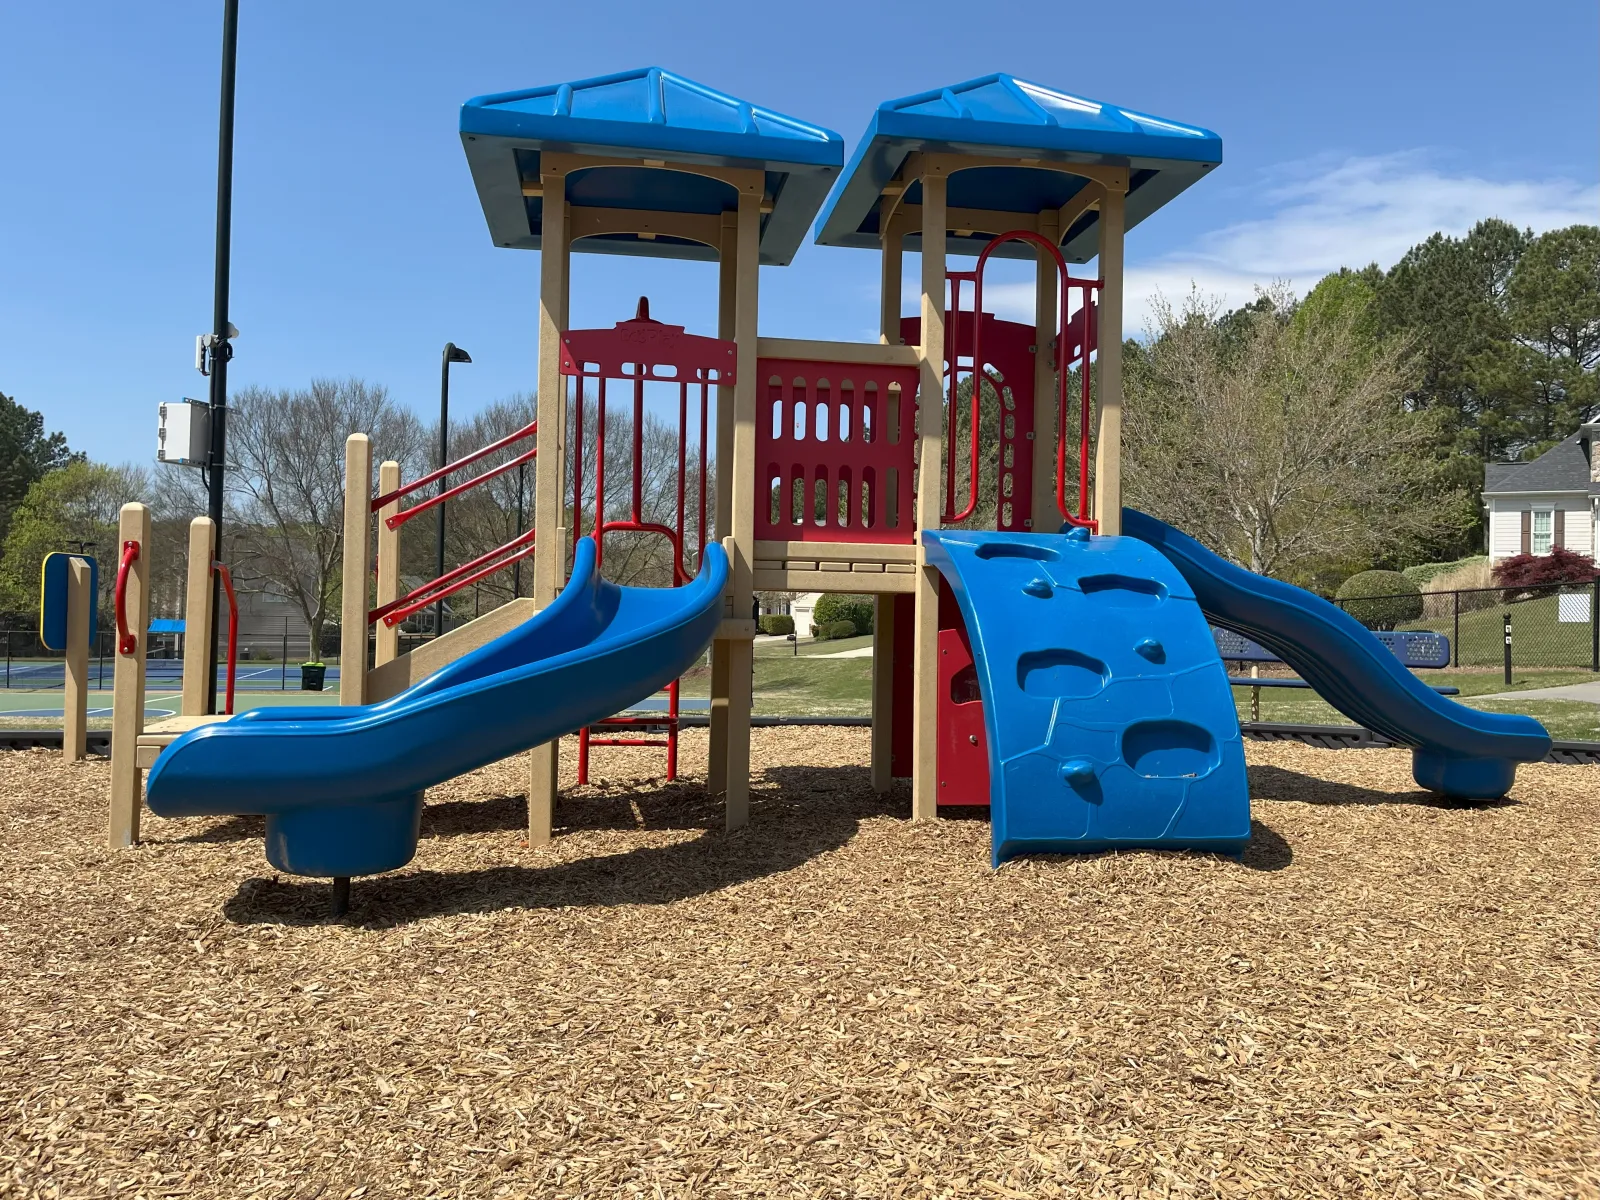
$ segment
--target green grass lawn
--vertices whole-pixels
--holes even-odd
[[[1453,616],[1406,623],[1400,628],[1433,631],[1454,638],[1457,660],[1463,665],[1495,666],[1503,661],[1503,622],[1506,611],[1512,614],[1514,663],[1522,667],[1581,667],[1592,664],[1593,630],[1589,622],[1559,622],[1557,596],[1550,596],[1508,604],[1501,603],[1473,612],[1461,613],[1458,639]]]
[[[829,655],[872,646],[871,634],[852,638],[831,640],[800,639],[797,643],[785,641],[757,642],[754,654],[759,658],[782,657],[786,658]]]
[[[1598,677],[1588,671],[1564,670],[1514,670],[1512,686],[1507,687],[1499,670],[1419,671],[1417,676],[1430,685],[1459,687],[1461,696],[1454,698],[1486,711],[1530,714],[1543,722],[1556,740],[1600,741],[1600,706],[1574,701],[1527,699],[1483,700],[1473,698],[1504,691],[1528,691],[1574,683],[1595,682]],[[1311,691],[1278,688],[1261,690],[1259,719],[1264,722],[1302,724],[1350,724],[1349,720]],[[1235,688],[1235,699],[1241,721],[1252,720],[1250,689]]]

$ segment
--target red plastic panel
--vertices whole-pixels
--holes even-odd
[[[671,381],[710,382],[727,385],[735,382],[736,347],[734,341],[687,334],[683,327],[670,325],[648,318],[648,307],[641,304],[642,315],[616,324],[612,329],[570,330],[562,336],[560,370],[563,375],[619,379],[640,378]]]
[[[760,358],[757,431],[758,492],[756,498],[755,535],[758,539],[868,543],[912,543],[915,535],[913,499],[914,408],[919,374],[917,366],[883,366]]]
[[[990,782],[984,712],[967,632],[947,583],[941,580],[938,676],[938,736],[937,747],[938,805],[990,805]]]
[[[1023,532],[1032,530],[1033,420],[1034,415],[1036,331],[1032,325],[1000,320],[988,312],[982,316],[982,348],[990,380],[1002,405],[997,463],[998,475],[998,530]],[[960,356],[969,356],[973,342],[972,311],[946,312],[946,373],[950,372],[949,352],[953,350]],[[947,443],[946,454],[965,456],[970,453],[970,417],[964,408]],[[906,345],[920,344],[920,317],[905,317],[901,323],[901,336]],[[970,357],[959,368],[962,375],[971,375]],[[992,402],[986,395],[985,408]]]

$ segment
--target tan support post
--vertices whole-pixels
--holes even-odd
[[[358,433],[348,436],[345,447],[345,478],[339,696],[341,705],[361,705],[365,703],[367,662],[369,586],[371,561],[371,445],[367,434]]]
[[[68,562],[67,622],[64,671],[63,758],[68,761],[80,761],[86,757],[86,737],[90,614],[93,598],[91,593],[89,564],[84,559],[74,556]]]
[[[708,790],[713,796],[726,791],[727,783],[730,658],[732,642],[719,638],[712,643],[709,725]],[[733,505],[734,415],[735,398],[733,387],[718,387],[716,402],[715,481],[715,532],[719,539],[731,533]],[[721,216],[719,255],[719,302],[718,337],[729,341],[735,337],[738,238],[736,212],[726,211]],[[725,617],[736,616],[730,611],[724,612]]]
[[[1102,200],[1099,219],[1099,269],[1103,284],[1101,289],[1097,341],[1099,419],[1095,455],[1094,512],[1100,535],[1119,535],[1122,505],[1121,460],[1123,381],[1123,322],[1125,191],[1107,186]]]
[[[942,403],[945,340],[946,242],[946,175],[930,164],[922,175],[921,349],[922,365],[918,402],[920,461],[918,479],[917,514],[919,532],[941,527],[941,467],[943,458]],[[937,816],[937,653],[939,574],[921,555],[915,594],[912,819],[929,820]]]
[[[892,784],[892,757],[894,658],[894,595],[880,594],[875,597],[872,673],[871,781],[875,792],[887,792]],[[880,323],[880,341],[887,345],[900,345],[904,224],[898,216],[891,215],[886,223],[881,240]]]
[[[134,846],[138,840],[142,800],[140,775],[137,763],[137,743],[143,730],[149,611],[150,539],[151,519],[148,507],[131,502],[120,509],[115,562],[119,564],[125,543],[137,542],[140,556],[130,565],[125,592],[126,624],[135,641],[130,655],[124,655],[119,644],[115,658],[109,811],[109,846],[114,849]]]
[[[399,512],[399,501],[395,500],[384,506],[378,513],[376,540],[377,576],[375,607],[380,607],[398,598],[400,529],[389,529],[385,521]],[[381,619],[375,625],[375,639],[374,666],[380,666],[398,657],[399,627],[386,625]],[[401,481],[400,463],[390,460],[381,464],[379,471],[379,495],[386,495],[398,489]]]
[[[1053,344],[1057,325],[1060,281],[1055,259],[1041,248],[1036,250],[1036,350],[1034,380],[1034,425],[1032,503],[1032,532],[1054,533],[1060,526],[1061,518],[1056,498],[1057,430],[1057,382]],[[1053,243],[1060,241],[1056,209],[1047,209],[1038,214],[1038,232]]]
[[[569,208],[565,198],[565,172],[541,172],[543,199],[540,265],[539,348],[537,416],[539,425],[535,488],[534,602],[541,608],[552,602],[564,583],[567,551],[565,521],[566,390],[560,372],[560,339],[567,326],[570,257]],[[559,786],[559,741],[550,741],[529,751],[528,838],[530,845],[546,844],[552,836],[554,803]]]
[[[757,394],[760,208],[762,197],[760,186],[740,186],[737,215],[737,246],[735,272],[735,339],[737,344],[733,447],[731,470],[732,507],[731,540],[731,578],[732,618],[745,620],[751,610],[756,490],[755,433]],[[728,706],[725,803],[725,828],[730,831],[741,828],[748,822],[750,763],[750,720],[753,701],[753,639],[728,640]]]
[[[214,524],[208,516],[191,520],[188,539],[184,625],[184,661],[182,679],[181,713],[187,717],[207,714],[208,659],[207,650],[214,640],[213,583],[213,563],[216,553]]]

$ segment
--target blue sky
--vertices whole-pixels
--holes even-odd
[[[1541,229],[1600,217],[1600,15],[1580,0],[1298,3],[1158,0],[1137,4],[987,3],[611,3],[242,2],[232,317],[241,330],[231,381],[290,387],[320,375],[362,375],[426,415],[436,403],[438,349],[452,339],[475,356],[453,381],[452,410],[466,411],[534,384],[537,254],[492,247],[456,134],[457,106],[469,96],[654,64],[842,133],[849,153],[877,102],[997,70],[1211,129],[1224,138],[1225,165],[1130,235],[1130,313],[1137,326],[1151,295],[1199,288],[1238,301],[1277,278],[1304,288],[1331,267],[1390,261],[1436,228],[1458,233],[1489,214]],[[159,401],[206,394],[192,363],[194,335],[210,325],[220,2],[181,0],[145,5],[88,0],[72,5],[10,3],[0,15],[0,385],[97,459],[150,462]],[[763,268],[763,334],[860,339],[876,333],[876,261],[871,253],[806,246],[790,268]],[[707,331],[714,309],[714,266],[575,255],[573,325],[610,325],[648,292],[656,316]]]

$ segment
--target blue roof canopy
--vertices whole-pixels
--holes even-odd
[[[654,66],[580,81],[476,97],[462,105],[459,130],[493,240],[502,247],[539,248],[543,198],[524,195],[524,182],[538,183],[541,151],[664,162],[666,167],[596,167],[575,172],[567,178],[567,201],[577,205],[716,215],[737,207],[736,189],[721,180],[669,169],[675,163],[756,169],[766,173],[766,196],[772,207],[762,221],[760,262],[780,266],[790,262],[843,163],[843,142],[838,134],[732,97]],[[574,243],[574,250],[697,259],[716,259],[716,249],[688,239],[663,236],[648,241],[629,233],[586,238]]]
[[[925,152],[1128,167],[1130,173],[1125,222],[1130,229],[1221,162],[1222,140],[1211,131],[1082,98],[1000,73],[880,104],[817,226],[815,240],[822,245],[879,247],[879,198],[910,153]],[[998,164],[958,171],[949,177],[947,199],[949,206],[1033,214],[1046,207],[1060,207],[1088,181],[1047,168]],[[1062,233],[1063,252],[1069,261],[1085,262],[1097,252],[1097,215],[1091,211]],[[977,254],[991,238],[980,232],[968,237],[950,236],[949,252]],[[995,251],[1000,255],[1030,258],[1033,252],[1023,244],[1009,244]],[[906,189],[905,204],[920,203],[919,182]],[[908,248],[920,249],[920,230],[907,237]]]

